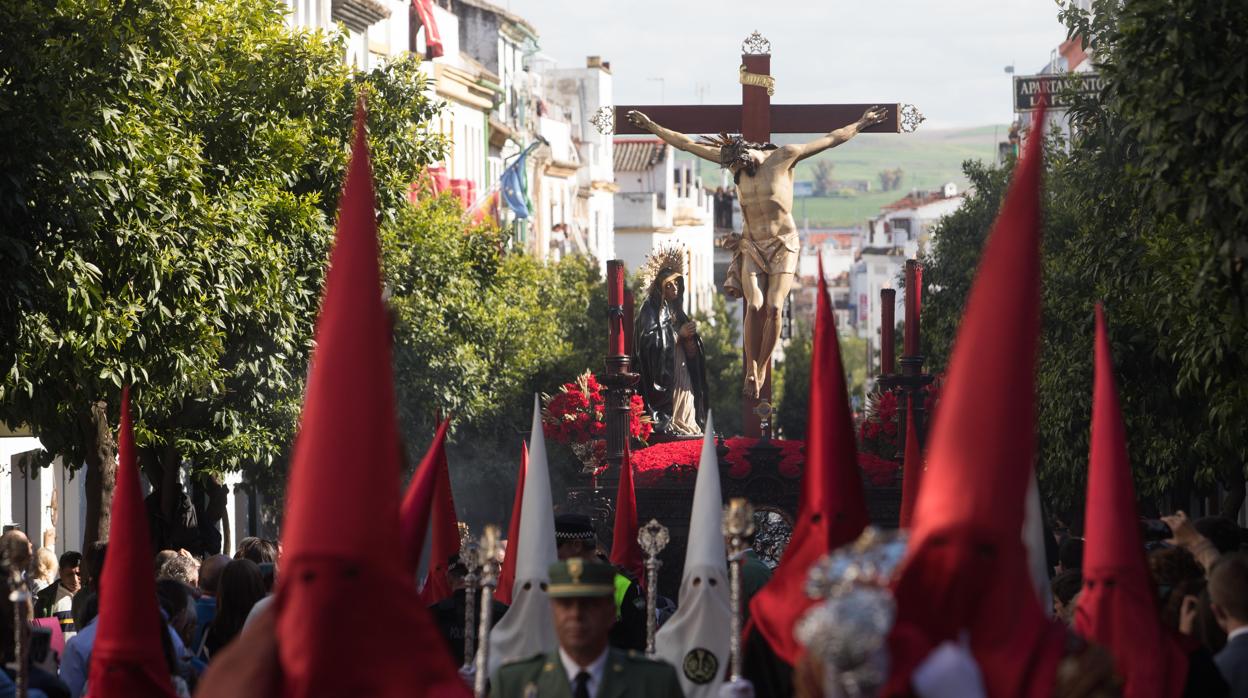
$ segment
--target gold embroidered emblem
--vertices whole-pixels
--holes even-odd
[[[719,662],[714,653],[704,648],[695,648],[686,655],[682,663],[682,668],[685,676],[692,682],[699,685],[709,683],[718,675]]]
[[[579,558],[572,558],[567,561],[567,568],[573,584],[579,584],[583,573],[583,560]]]

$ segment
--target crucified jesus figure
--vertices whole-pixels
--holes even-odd
[[[851,139],[864,129],[884,120],[887,112],[881,107],[871,107],[858,121],[806,143],[781,146],[749,142],[738,136],[703,137],[696,139],[660,126],[640,111],[630,111],[627,116],[634,125],[653,134],[674,147],[727,168],[733,173],[744,221],[743,234],[724,246],[735,252],[725,285],[725,292],[734,297],[744,297],[746,304],[744,327],[744,395],[756,399],[770,369],[770,358],[781,333],[781,313],[796,273],[800,247],[796,224],[792,215],[794,171],[796,163]]]

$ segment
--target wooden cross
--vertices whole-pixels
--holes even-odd
[[[913,106],[896,103],[848,104],[800,104],[772,105],[771,100],[775,81],[770,72],[771,45],[756,31],[742,44],[742,63],[739,70],[743,102],[739,105],[635,105],[615,106],[612,112],[603,113],[594,121],[604,132],[613,128],[616,135],[646,134],[627,119],[628,111],[640,111],[668,129],[687,134],[741,133],[746,140],[761,143],[770,141],[773,133],[823,134],[855,122],[872,106],[883,106],[888,114],[883,121],[863,130],[868,133],[889,133],[912,132],[924,118]],[[745,436],[761,437],[759,403],[771,399],[771,372],[769,368],[758,399],[743,397],[743,420]]]

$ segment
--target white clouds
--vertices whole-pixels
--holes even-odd
[[[600,55],[612,63],[617,103],[655,103],[663,96],[668,103],[696,103],[703,92],[706,103],[731,103],[741,98],[736,76],[741,41],[756,28],[773,43],[772,71],[777,79],[776,103],[899,101],[916,103],[935,127],[1004,123],[1012,119],[1009,76],[1002,69],[1013,62],[1021,74],[1040,68],[1065,36],[1053,0],[886,0],[846,2],[775,0],[768,2],[733,0],[690,3],[677,0],[493,0],[530,21],[541,35],[542,51],[568,66],[582,64],[586,55]]]

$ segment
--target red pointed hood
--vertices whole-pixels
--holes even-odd
[[[388,697],[469,695],[441,638],[420,602],[399,550],[400,450],[391,369],[390,324],[383,305],[372,179],[362,98],[357,109],[353,149],[340,206],[336,241],[331,255],[299,433],[295,441],[287,491],[282,568],[275,605],[284,698],[357,694]],[[385,605],[372,605],[360,590],[385,589]]]
[[[761,633],[777,656],[794,666],[803,651],[793,635],[793,625],[814,602],[805,592],[808,568],[824,554],[856,539],[869,522],[857,463],[855,436],[835,325],[820,259],[816,318],[812,359],[807,427],[806,460],[799,514],[790,541],[772,578],[750,602],[751,626]]]
[[[1086,534],[1083,563],[1083,588],[1078,599],[1075,626],[1080,635],[1108,648],[1114,657],[1118,673],[1125,678],[1124,696],[1128,698],[1158,698],[1182,695],[1187,669],[1187,657],[1161,626],[1155,594],[1143,548],[1121,412],[1113,372],[1112,360],[1102,308],[1096,305],[1095,376],[1085,529]]]
[[[160,634],[164,627],[159,608],[151,565],[150,535],[139,477],[130,411],[129,387],[123,389],[118,444],[118,467],[112,504],[108,551],[100,583],[98,627],[90,665],[88,685],[90,698],[174,697],[170,671],[164,655]]]
[[[637,536],[639,527],[629,448],[626,443],[620,472],[616,498],[616,511],[613,532],[613,538],[610,561],[619,567],[631,573],[639,580],[644,579],[643,570],[644,558]]]
[[[414,577],[419,567],[435,494],[435,488],[441,463],[445,462],[445,437],[450,419],[441,421],[436,431],[434,438],[417,468],[402,501],[400,508],[400,535],[402,548],[407,554],[407,570]]]
[[[893,659],[891,689],[908,686],[910,672],[932,647],[966,630],[990,696],[1049,696],[1065,630],[1048,622],[1033,591],[1022,534],[1026,495],[1034,456],[1035,371],[1040,331],[1040,197],[1043,160],[1042,111],[1033,116],[1034,129],[986,245],[961,324],[927,446],[926,467],[915,508],[907,556],[894,588],[899,614],[890,643]]]
[[[450,596],[452,592],[448,578],[448,560],[460,552],[458,520],[453,499],[448,464],[444,448],[439,448],[436,454],[436,477],[431,516],[429,522],[431,529],[431,547],[428,570],[421,592],[422,605],[430,606]]]
[[[924,466],[915,423],[913,405],[908,403],[907,408],[907,423],[903,470],[902,497],[899,518],[899,528],[906,529],[910,527],[919,490]]]
[[[528,465],[528,451],[527,444],[522,443],[522,449],[521,460],[513,503],[512,513],[507,534],[508,550],[503,562],[496,591],[494,596],[499,602],[507,605],[511,604],[516,571],[516,561],[517,555],[512,553],[518,551],[518,540],[520,527],[525,478]]]

